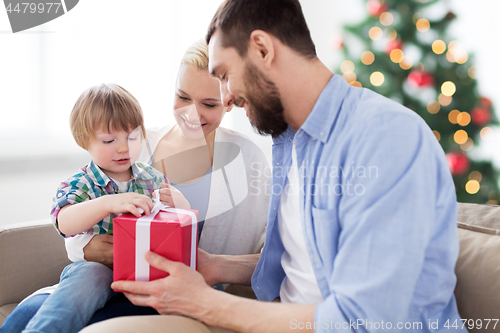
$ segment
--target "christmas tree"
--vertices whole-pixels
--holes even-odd
[[[402,104],[418,113],[429,125],[446,154],[457,192],[457,201],[466,202],[497,204],[500,199],[498,187],[498,172],[492,164],[491,160],[479,159],[475,153],[480,142],[491,134],[491,126],[498,124],[491,101],[479,94],[472,57],[461,47],[460,43],[447,33],[448,26],[455,18],[454,13],[447,10],[442,0],[368,0],[366,4],[367,16],[360,24],[344,26],[345,35],[341,44],[346,59],[337,71],[352,85],[371,89]]]

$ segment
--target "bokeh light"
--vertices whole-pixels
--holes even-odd
[[[493,132],[491,128],[487,127],[484,127],[480,132],[480,136],[482,140],[488,140]]]
[[[362,85],[361,83],[357,81],[354,81],[350,83],[350,85],[356,87],[360,87],[361,89]]]
[[[427,104],[427,109],[429,113],[434,114],[438,113],[440,109],[441,106],[440,106],[439,102],[433,100]]]
[[[454,83],[450,81],[447,81],[442,84],[441,89],[442,94],[446,96],[452,96],[456,91],[456,87]]]
[[[357,77],[355,73],[353,72],[348,72],[343,75],[344,79],[349,83],[356,81]]]
[[[371,84],[375,86],[381,86],[384,82],[385,78],[383,74],[382,73],[377,71],[371,74],[370,79]]]
[[[375,58],[374,54],[370,51],[366,51],[362,53],[361,58],[361,62],[366,65],[370,65],[374,62]]]
[[[460,148],[464,151],[468,151],[473,148],[473,140],[469,137],[466,142],[460,145]]]
[[[382,38],[383,34],[383,32],[381,28],[377,27],[372,27],[369,31],[369,37],[373,40],[378,40]]]
[[[457,124],[458,122],[458,120],[457,119],[461,112],[458,110],[453,110],[449,112],[448,117],[449,121],[453,124]]]
[[[440,142],[441,137],[440,133],[438,131],[434,130],[432,131],[435,136],[438,142],[439,140]]]
[[[476,180],[469,180],[466,184],[465,188],[468,193],[471,194],[475,194],[479,191],[480,187],[480,185],[478,181]]]
[[[482,174],[478,171],[473,171],[469,174],[468,179],[471,180],[475,180],[479,182],[481,182],[482,178]]]
[[[395,49],[391,51],[390,56],[391,61],[392,61],[395,63],[399,63],[403,60],[404,56],[403,51],[399,49]]]
[[[468,74],[471,79],[476,79],[476,67],[474,66],[470,66],[468,70]]]
[[[433,42],[432,47],[433,52],[437,54],[441,54],[445,52],[446,48],[446,43],[443,41],[441,40],[437,40]]]
[[[429,30],[430,26],[430,24],[428,20],[423,18],[420,18],[416,23],[417,30],[421,32],[425,32]]]
[[[405,56],[401,62],[399,64],[402,69],[407,70],[413,67],[413,63],[412,59],[408,56]]]
[[[446,96],[442,94],[440,94],[438,98],[439,103],[443,106],[448,106],[452,101],[452,97],[450,96]]]
[[[385,34],[388,41],[394,41],[398,35],[395,29],[389,27],[385,29]]]
[[[340,67],[342,72],[346,74],[346,73],[350,73],[354,71],[355,67],[353,62],[348,60],[346,60],[341,63],[341,67]]]
[[[469,113],[465,112],[461,112],[458,116],[457,119],[457,123],[462,126],[466,126],[470,123],[471,119],[471,117]]]
[[[462,130],[457,130],[454,135],[454,139],[457,144],[463,144],[467,141],[468,137],[468,135],[466,131]]]
[[[389,12],[385,12],[380,15],[380,21],[382,25],[387,26],[391,25],[393,23],[394,19],[393,15]]]

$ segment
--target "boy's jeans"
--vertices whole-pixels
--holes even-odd
[[[101,264],[93,262],[77,262],[69,265],[62,272],[59,285],[55,291],[47,298],[36,314],[30,321],[23,332],[30,333],[77,332],[84,328],[93,315],[95,311],[103,307],[113,292],[110,286],[113,279],[113,274],[111,269]]]

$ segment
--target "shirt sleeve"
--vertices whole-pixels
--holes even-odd
[[[84,253],[83,249],[91,240],[96,234],[92,234],[84,233],[85,234],[80,234],[70,237],[65,238],[65,245],[69,260],[73,262],[77,262],[86,261],[84,257]]]
[[[442,151],[430,130],[419,118],[406,115],[389,115],[370,120],[370,124],[358,133],[347,154],[345,167],[356,165],[354,171],[345,172],[341,197],[337,207],[327,207],[328,201],[317,200],[316,215],[331,219],[320,223],[335,223],[334,219],[338,219],[337,237],[332,236],[332,228],[319,237],[329,237],[335,241],[337,250],[336,256],[326,253],[322,257],[333,261],[331,274],[327,279],[331,293],[315,309],[315,322],[321,323],[318,332],[331,331],[333,324],[343,332],[360,332],[371,331],[364,323],[390,323],[392,329],[396,329],[396,324],[411,321],[422,322],[421,310],[414,307],[420,301],[426,303],[432,297],[437,309],[444,309],[450,302],[455,284],[454,265],[458,251],[458,239],[455,234],[456,202],[454,186]],[[427,319],[422,324],[426,327]]]
[[[65,237],[69,237],[59,231],[57,218],[59,213],[61,209],[67,205],[72,204],[80,203],[91,199],[89,192],[91,187],[88,180],[82,174],[78,174],[61,183],[53,199],[53,203],[50,214],[53,223],[55,227],[61,236]]]

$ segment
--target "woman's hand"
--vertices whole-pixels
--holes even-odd
[[[174,187],[168,184],[163,183],[159,185],[161,186],[160,193],[160,201],[164,204],[175,208],[186,209],[190,209],[190,204],[181,192]]]
[[[83,249],[84,255],[84,259],[88,261],[98,262],[107,266],[113,270],[113,236],[108,234],[100,234],[92,237],[90,241]]]

